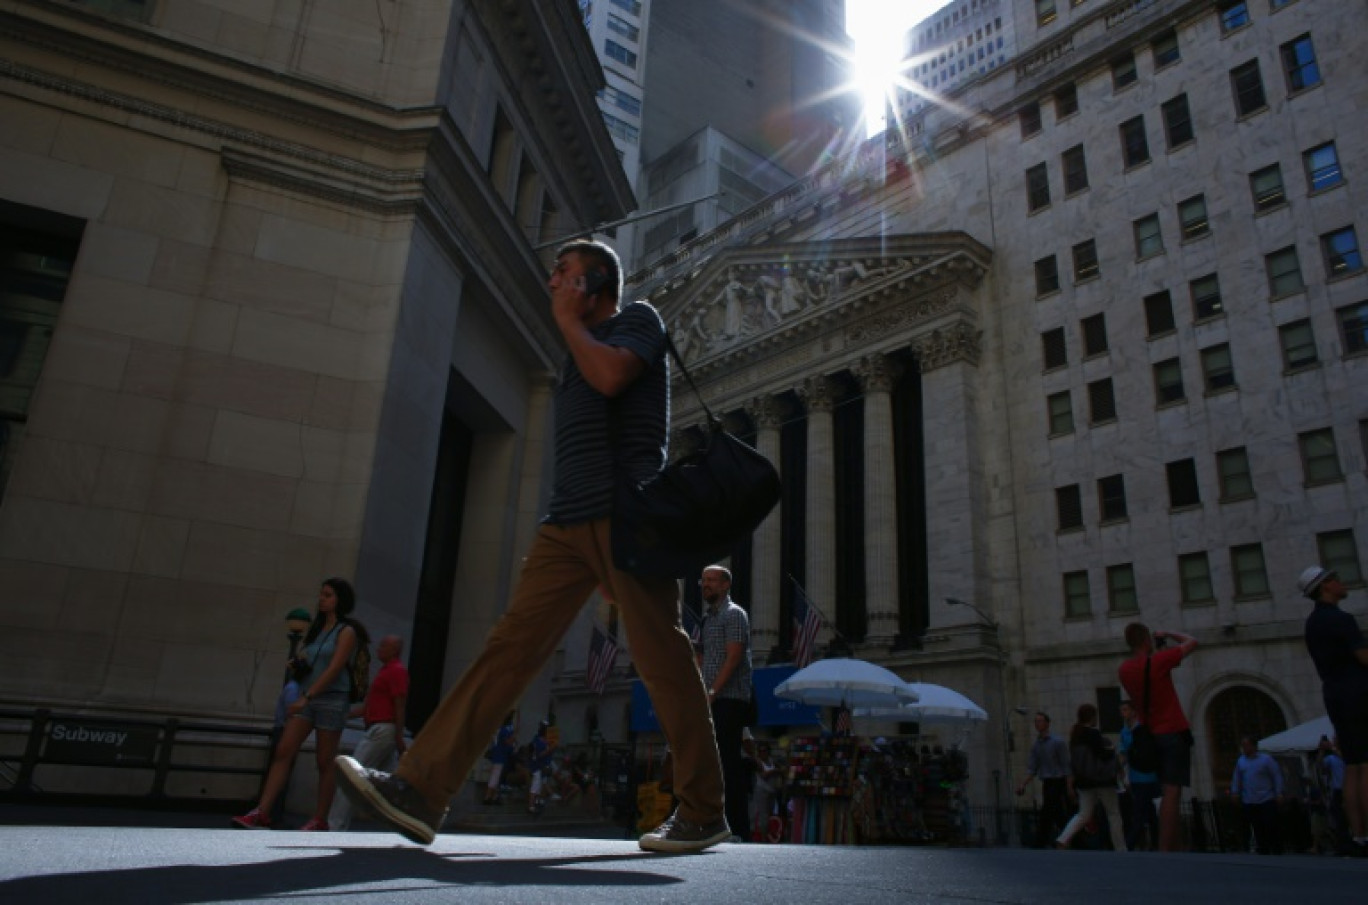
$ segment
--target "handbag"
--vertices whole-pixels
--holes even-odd
[[[1118,772],[1118,762],[1113,751],[1107,758],[1100,757],[1089,744],[1081,744],[1071,747],[1071,766],[1074,776],[1075,784],[1083,788],[1103,788],[1115,784]]]
[[[782,488],[777,470],[763,455],[725,430],[720,419],[709,409],[668,333],[665,343],[700,402],[707,417],[707,432],[702,448],[676,460],[645,481],[635,482],[620,475],[615,484],[612,521],[612,555],[616,568],[643,577],[681,578],[697,574],[703,567],[726,557],[740,541],[749,536],[779,501]]]
[[[1131,743],[1127,756],[1130,768],[1141,773],[1155,773],[1159,765],[1159,754],[1157,740],[1148,725],[1150,690],[1150,659],[1147,655],[1144,673],[1144,696],[1142,710],[1143,722],[1139,723],[1131,729]]]

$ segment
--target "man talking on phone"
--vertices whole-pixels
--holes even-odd
[[[1120,681],[1132,703],[1138,708],[1139,717],[1155,736],[1159,754],[1158,777],[1161,788],[1159,815],[1159,851],[1178,851],[1180,832],[1180,812],[1183,787],[1190,785],[1192,734],[1175,689],[1171,673],[1197,645],[1196,639],[1181,633],[1169,631],[1151,631],[1145,624],[1135,622],[1125,628],[1125,639],[1132,655],[1121,664],[1118,673]]]
[[[682,619],[675,580],[643,577],[616,570],[611,558],[611,511],[615,479],[646,480],[666,463],[670,393],[665,328],[655,308],[640,300],[620,306],[621,267],[614,250],[601,243],[582,239],[560,247],[548,284],[552,315],[569,351],[553,401],[555,455],[550,502],[524,563],[507,610],[492,630],[483,649],[418,734],[392,774],[366,768],[346,756],[337,759],[339,787],[352,800],[413,841],[431,844],[444,818],[449,798],[459,792],[494,731],[553,652],[589,596],[598,588],[618,607],[637,669],[646,686],[673,755],[677,811],[659,827],[639,838],[641,849],[664,852],[701,852],[732,835],[723,814],[723,779],[706,693]]]

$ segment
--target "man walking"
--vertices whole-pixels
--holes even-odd
[[[1278,820],[1278,805],[1283,795],[1283,778],[1281,770],[1271,755],[1258,751],[1256,741],[1248,735],[1240,739],[1242,753],[1236,762],[1229,793],[1241,802],[1243,813],[1253,832],[1257,853],[1265,855],[1282,854]]]
[[[635,302],[619,307],[622,268],[611,247],[583,239],[561,247],[549,282],[551,312],[569,352],[553,402],[555,458],[549,508],[526,557],[509,606],[486,640],[484,648],[429,719],[392,775],[366,768],[349,757],[338,758],[340,787],[355,802],[363,802],[396,831],[421,844],[431,843],[444,818],[450,796],[458,792],[500,721],[553,653],[586,600],[598,587],[616,604],[632,648],[635,666],[644,682],[674,757],[677,811],[658,828],[639,839],[641,849],[668,852],[702,851],[731,835],[723,813],[723,779],[706,694],[680,614],[676,581],[618,571],[611,559],[611,510],[615,480],[646,480],[665,464],[668,440],[669,374],[663,321],[649,303]]]
[[[1166,852],[1177,851],[1180,843],[1180,814],[1182,789],[1190,784],[1192,735],[1177,695],[1171,673],[1198,644],[1194,638],[1177,632],[1151,631],[1146,625],[1136,622],[1126,626],[1124,637],[1132,655],[1122,663],[1118,671],[1120,681],[1131,701],[1140,703],[1140,716],[1155,736],[1159,757],[1158,777],[1161,787],[1161,799],[1159,811],[1159,850]],[[1178,646],[1155,651],[1157,641],[1162,647],[1171,640],[1176,641]]]
[[[365,726],[365,735],[353,750],[352,758],[363,766],[375,768],[390,768],[395,757],[404,753],[406,746],[404,735],[405,710],[410,675],[401,660],[403,641],[398,635],[387,635],[378,642],[377,653],[381,666],[370,687],[363,704],[362,714]],[[334,831],[347,831],[353,811],[345,795],[335,799],[329,815],[328,825]]]
[[[1305,625],[1305,642],[1322,682],[1323,701],[1337,736],[1336,740],[1344,763],[1343,797],[1350,838],[1350,854],[1368,858],[1368,643],[1353,616],[1341,610],[1339,604],[1347,595],[1347,589],[1334,571],[1314,566],[1303,571],[1299,581],[1300,592],[1316,604]]]
[[[743,730],[747,727],[752,691],[752,670],[749,623],[746,611],[730,599],[731,572],[719,564],[704,568],[700,582],[704,607],[702,635],[703,655],[701,670],[709,698],[723,774],[727,822],[740,840],[749,839],[749,794],[753,771],[748,765],[742,749]]]
[[[1046,848],[1063,829],[1070,818],[1071,810],[1069,803],[1069,779],[1071,775],[1071,757],[1068,745],[1062,738],[1050,732],[1051,718],[1044,712],[1036,712],[1034,721],[1037,737],[1028,753],[1027,774],[1015,791],[1021,797],[1033,778],[1040,777],[1042,788],[1042,804],[1036,828],[1035,848]]]

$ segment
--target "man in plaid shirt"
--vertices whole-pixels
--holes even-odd
[[[749,623],[746,611],[730,599],[731,572],[718,564],[704,569],[700,583],[704,605],[702,637],[703,644],[702,675],[708,692],[718,749],[722,764],[725,793],[725,812],[736,841],[746,835],[745,828],[749,826],[749,797],[751,774],[742,749],[742,735],[749,719],[752,693],[752,672]]]

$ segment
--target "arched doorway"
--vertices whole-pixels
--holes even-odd
[[[1245,735],[1252,735],[1256,740],[1287,729],[1286,719],[1278,703],[1264,691],[1248,685],[1237,685],[1222,690],[1213,697],[1206,711],[1206,734],[1213,789],[1222,790],[1229,787],[1235,764],[1239,756],[1239,739]]]

